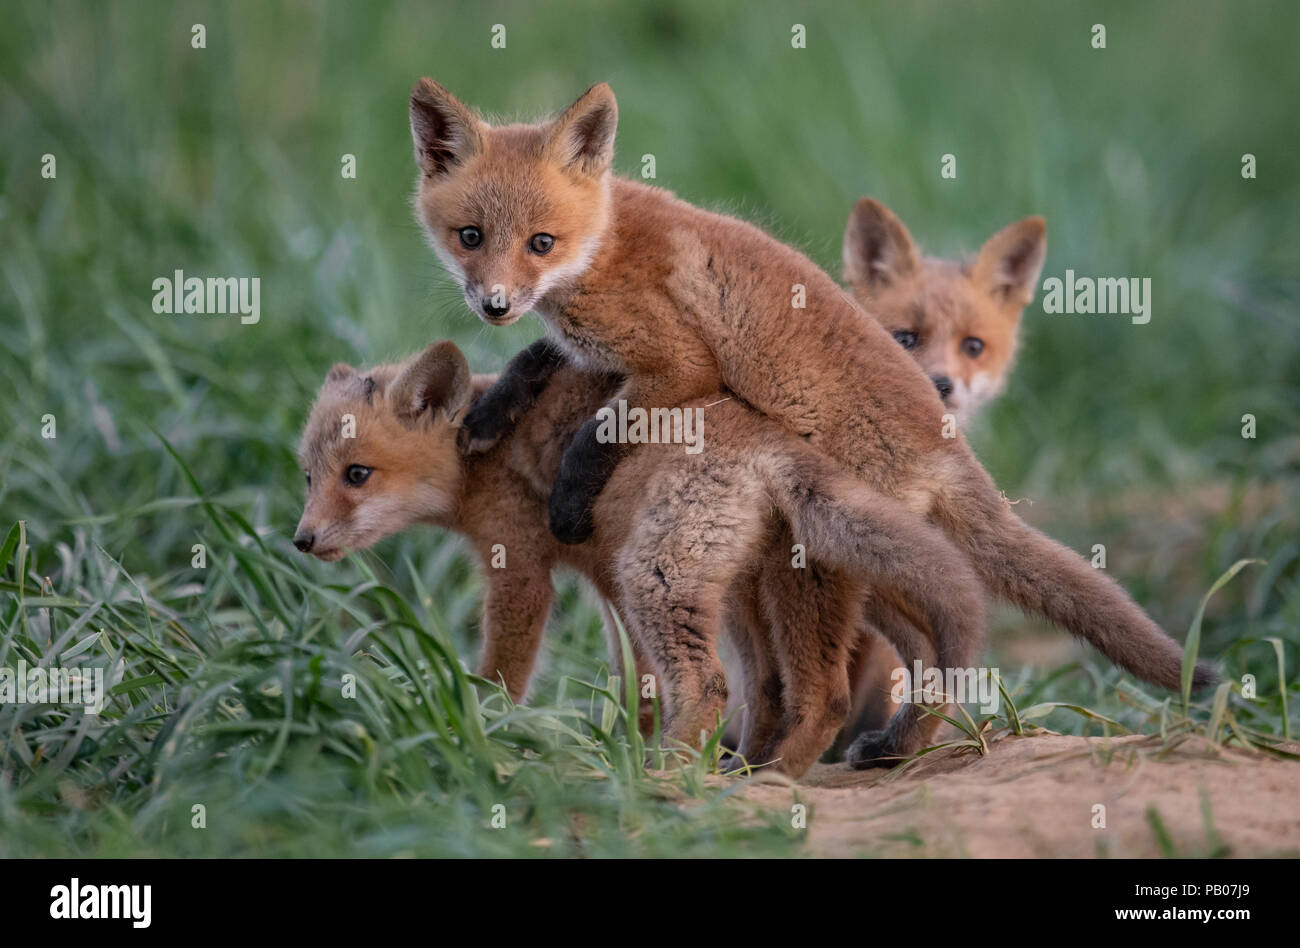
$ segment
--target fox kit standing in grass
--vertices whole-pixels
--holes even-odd
[[[622,373],[626,380],[612,403],[644,408],[678,406],[725,389],[806,439],[881,496],[895,499],[942,527],[996,594],[1067,627],[1139,677],[1172,689],[1179,687],[1183,651],[1118,586],[1075,554],[1019,521],[958,434],[948,438],[934,385],[881,326],[869,319],[833,280],[801,254],[745,222],[696,208],[667,193],[611,174],[618,106],[608,85],[596,84],[554,121],[490,127],[438,84],[424,78],[411,93],[410,116],[420,174],[417,212],[435,251],[462,287],[468,305],[491,325],[506,325],[535,308],[569,356],[586,366]],[[592,418],[580,428],[564,456],[550,499],[551,524],[561,541],[578,543],[591,534],[593,504],[627,447],[599,440],[600,420]],[[693,670],[680,678],[699,690],[684,701],[695,706],[726,701],[701,689],[722,676],[715,651],[694,647],[697,631],[685,620],[661,632]],[[866,736],[849,750],[854,762],[912,751],[917,733],[901,730]],[[935,631],[935,667],[970,668],[980,645],[976,635],[951,637]],[[1214,680],[1205,666],[1196,675],[1198,686]]]
[[[717,428],[705,453],[688,454],[677,444],[640,444],[619,467],[596,503],[596,531],[588,544],[562,545],[549,531],[547,500],[563,447],[581,424],[616,390],[618,380],[561,366],[509,434],[481,453],[463,453],[458,445],[462,417],[494,379],[472,375],[455,345],[441,341],[404,363],[360,371],[341,364],[330,370],[303,433],[299,457],[308,477],[308,497],[294,540],[299,549],[329,561],[421,521],[458,531],[471,541],[483,564],[487,587],[480,675],[503,683],[515,700],[523,696],[547,617],[553,566],[568,566],[587,576],[606,599],[615,603],[664,683],[666,737],[689,742],[716,725],[714,694],[726,694],[725,680],[690,681],[698,666],[682,658],[683,643],[660,630],[692,629],[691,644],[709,649],[737,580],[758,560],[771,517],[781,516],[799,542],[828,549],[828,565],[869,586],[904,596],[928,627],[952,634],[978,633],[980,613],[967,614],[958,603],[980,595],[976,574],[944,535],[901,504],[868,491],[806,442],[734,399],[714,407]],[[773,643],[794,706],[766,733],[746,735],[742,753],[751,762],[771,762],[795,777],[808,768],[842,724],[848,705],[847,654],[854,626],[843,620],[819,629],[822,650],[810,655],[805,641]],[[910,706],[897,715],[905,720],[924,714]],[[926,586],[934,575],[943,576],[943,589]],[[893,643],[910,659],[909,640]]]

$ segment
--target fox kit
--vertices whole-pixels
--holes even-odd
[[[846,226],[843,243],[843,276],[857,300],[904,348],[932,380],[944,404],[962,423],[973,417],[977,410],[1002,392],[1013,362],[1022,310],[1031,301],[1046,253],[1046,226],[1042,217],[1029,217],[1005,227],[992,236],[969,263],[922,257],[903,223],[882,203],[865,196],[854,206]]]
[[[1071,630],[1141,679],[1178,689],[1183,651],[1111,579],[1016,518],[960,435],[942,421],[945,410],[930,380],[879,324],[869,319],[836,283],[804,256],[747,222],[699,209],[664,191],[611,174],[618,105],[608,84],[596,84],[556,119],[538,124],[491,127],[434,81],[421,79],[413,90],[409,110],[420,176],[416,210],[435,251],[462,288],[469,307],[491,325],[506,325],[535,309],[569,357],[585,366],[626,376],[610,405],[647,409],[682,405],[726,389],[816,448],[878,495],[891,497],[938,525],[962,549],[992,592]],[[562,460],[549,502],[552,530],[564,542],[581,543],[593,530],[592,508],[628,446],[600,436],[601,422],[593,417],[580,427]],[[696,649],[683,657],[696,668],[680,677],[698,689],[684,704],[723,706],[702,685],[718,676],[716,653]],[[912,731],[865,735],[849,749],[853,763],[904,752]],[[979,636],[948,636],[934,629],[938,668],[971,667]],[[997,270],[987,277],[1011,298],[1015,276]],[[845,551],[813,546],[809,552],[824,561],[841,559]],[[1199,687],[1214,681],[1214,671],[1203,665],[1194,678]],[[965,610],[977,602],[946,591]]]
[[[308,477],[308,495],[294,541],[298,549],[330,561],[418,522],[435,524],[468,536],[483,563],[487,584],[481,676],[501,681],[517,700],[526,688],[549,608],[552,567],[565,565],[583,574],[620,610],[638,647],[664,683],[665,736],[688,743],[713,726],[727,690],[722,674],[693,660],[695,652],[710,652],[734,588],[758,557],[773,513],[784,518],[798,542],[829,551],[828,567],[908,605],[922,626],[945,638],[978,635],[981,614],[960,604],[979,597],[978,579],[952,543],[900,503],[868,490],[795,435],[735,400],[706,407],[711,434],[707,453],[687,454],[678,443],[639,446],[611,477],[596,505],[596,529],[589,544],[560,544],[549,530],[547,500],[564,444],[617,387],[617,380],[560,365],[510,432],[480,454],[466,454],[457,445],[465,412],[494,379],[471,375],[461,352],[444,341],[403,363],[362,372],[340,363],[330,370],[303,432],[299,457]],[[819,655],[809,655],[806,643],[772,643],[783,687],[792,699],[775,727],[745,736],[741,754],[798,776],[815,760],[842,724],[850,702],[846,663],[854,626],[850,615],[825,614]],[[908,661],[935,650],[910,638],[891,642]],[[899,711],[900,727],[914,727],[924,712],[914,707]],[[511,374],[527,379],[536,368],[526,351]]]

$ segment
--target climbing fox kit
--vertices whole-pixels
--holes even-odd
[[[557,366],[507,433],[473,453],[459,447],[466,411],[492,411],[491,376],[473,376],[456,346],[442,341],[402,364],[381,366],[365,372],[340,364],[329,371],[304,430],[299,451],[309,490],[294,542],[299,549],[329,561],[421,521],[457,531],[473,542],[487,580],[480,675],[502,682],[516,700],[524,695],[550,605],[552,567],[565,565],[583,574],[618,608],[665,689],[665,737],[690,743],[715,725],[727,687],[719,669],[696,653],[714,654],[716,632],[746,571],[759,559],[771,518],[780,516],[798,542],[827,551],[827,564],[852,582],[907,601],[921,627],[952,636],[978,636],[981,611],[960,605],[980,598],[977,576],[946,538],[899,502],[866,489],[800,438],[734,399],[706,407],[714,432],[707,452],[692,455],[671,444],[639,445],[614,472],[595,506],[595,534],[585,545],[562,545],[549,530],[547,501],[565,443],[618,387],[618,379]],[[818,627],[822,649],[809,648],[809,636],[770,643],[785,701],[767,702],[762,676],[747,677],[749,703],[765,712],[748,719],[739,754],[750,762],[771,762],[796,777],[826,748],[848,711],[847,651],[853,627],[846,613],[837,624]],[[508,369],[507,378],[527,381],[539,368],[527,350]],[[899,711],[897,728],[916,729],[924,712],[916,705]],[[892,643],[905,658],[922,658],[910,639]]]
[[[679,406],[726,390],[800,437],[878,496],[892,498],[937,525],[964,552],[990,591],[1069,629],[1137,676],[1171,689],[1179,687],[1182,650],[1108,577],[1017,519],[960,436],[941,420],[946,411],[932,383],[877,322],[865,319],[847,294],[807,258],[746,222],[697,208],[668,193],[610,173],[618,109],[610,87],[598,83],[553,121],[491,127],[434,81],[422,79],[412,92],[410,111],[419,177],[417,212],[433,248],[462,288],[468,305],[488,324],[507,325],[532,309],[541,316],[568,358],[585,367],[625,376],[611,403],[646,408]],[[564,453],[549,501],[551,528],[564,543],[580,543],[592,534],[592,506],[629,446],[599,441],[594,416],[582,425]],[[720,678],[715,653],[695,648],[688,659],[699,668],[678,678],[696,693],[672,697],[684,706],[721,705],[710,685]],[[979,635],[960,626],[931,630],[939,669],[970,667]],[[848,756],[855,762],[898,752],[917,735],[889,729],[856,741]],[[988,275],[995,284],[1013,286],[1018,277],[1002,268]],[[808,554],[829,562],[845,552],[813,545]],[[1202,665],[1194,678],[1199,687],[1212,681],[1215,673]],[[942,574],[932,582],[955,599]],[[959,600],[960,608],[974,610],[977,596]],[[671,591],[673,579],[650,576]]]

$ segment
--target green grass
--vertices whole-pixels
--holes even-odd
[[[1234,691],[1219,716],[1276,735],[1294,723],[1300,619],[1300,159],[1292,143],[1298,12],[1292,3],[1025,3],[813,4],[799,12],[810,46],[790,49],[791,15],[778,4],[402,4],[136,3],[9,3],[0,37],[0,426],[0,531],[23,520],[27,537],[0,556],[0,666],[63,654],[110,669],[118,691],[97,723],[64,708],[0,706],[0,854],[750,854],[798,852],[787,813],[756,813],[697,777],[646,774],[606,677],[598,615],[571,580],[563,583],[530,707],[515,708],[461,670],[474,653],[480,584],[456,541],[422,529],[339,564],[305,563],[287,543],[302,499],[293,446],[313,392],[331,362],[391,359],[443,336],[456,340],[477,370],[492,370],[541,331],[533,320],[502,331],[479,326],[425,247],[408,207],[414,179],[404,101],[414,78],[427,73],[492,114],[530,116],[563,106],[594,80],[609,79],[620,99],[618,169],[633,174],[654,153],[659,185],[761,222],[835,272],[845,214],[861,193],[883,198],[933,254],[971,250],[1001,225],[1032,212],[1049,219],[1046,273],[1151,277],[1155,307],[1150,325],[1027,312],[1017,374],[971,439],[996,479],[1033,522],[1083,552],[1105,543],[1109,569],[1167,629],[1199,628],[1199,652],[1221,661],[1229,678],[1255,675],[1257,699]],[[991,653],[1021,707],[1053,701],[1084,706],[1132,728],[1153,727],[1153,712],[1090,653],[1055,671],[1008,658],[1036,626],[1001,614]],[[172,271],[261,277],[262,321],[154,315],[151,281]],[[1203,595],[1234,562],[1265,559],[1240,575],[1197,612]],[[1053,711],[1052,727],[1101,734],[1101,722]],[[939,178],[942,154],[957,155],[958,179]],[[1259,178],[1240,178],[1242,153],[1257,155]],[[1107,50],[1087,44],[1095,22],[1107,24]],[[488,47],[494,23],[507,25],[507,49]],[[1205,727],[1215,713],[1211,695],[1191,711]],[[207,49],[190,48],[191,24],[207,26]],[[357,156],[357,180],[339,176],[341,155]],[[1239,437],[1244,413],[1257,416],[1258,438]],[[358,697],[341,698],[342,675],[357,675]],[[207,830],[190,828],[194,804],[207,807]],[[489,828],[494,805],[506,806],[507,828]],[[45,153],[57,157],[57,178],[39,175]],[[207,547],[206,569],[192,568],[193,544]],[[52,413],[58,437],[40,435]]]

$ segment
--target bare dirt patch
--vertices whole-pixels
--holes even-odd
[[[740,794],[767,807],[807,803],[807,852],[816,856],[1132,857],[1229,855],[1239,857],[1300,856],[1300,762],[1217,746],[1194,738],[1163,754],[1159,737],[1088,738],[1046,734],[1022,737],[1006,736],[991,743],[987,757],[965,748],[935,751],[900,774],[882,770],[854,771],[842,765],[818,765],[795,787],[758,776]],[[1094,805],[1104,805],[1106,828],[1094,828]]]

